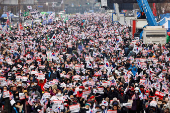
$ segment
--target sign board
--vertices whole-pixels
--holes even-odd
[[[69,110],[72,112],[79,112],[80,108],[80,104],[75,104],[77,105],[73,105],[69,106]]]
[[[137,16],[138,18],[142,15],[141,14],[140,12],[137,12]]]
[[[43,8],[42,4],[41,6],[38,6],[38,8]]]
[[[112,13],[112,20],[113,22],[118,21],[117,19],[117,15],[114,13]]]
[[[5,98],[10,97],[10,95],[9,91],[4,91],[3,94],[4,99]]]
[[[123,14],[118,15],[120,16],[119,19],[119,23],[123,25],[125,24],[125,15]]]

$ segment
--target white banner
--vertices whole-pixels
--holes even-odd
[[[69,110],[72,112],[79,112],[80,108],[80,104],[75,104],[77,105],[73,105],[69,106]]]
[[[43,97],[46,98],[50,98],[50,93],[44,93]]]
[[[21,100],[25,99],[25,94],[23,93],[19,93],[19,99]]]
[[[10,97],[9,91],[4,91],[3,94],[4,99],[5,98]]]

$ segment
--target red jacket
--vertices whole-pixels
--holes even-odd
[[[39,80],[37,80],[38,82],[38,84],[41,88],[43,92],[44,90],[44,86],[46,82],[46,78],[43,83],[39,83]]]
[[[83,93],[84,92],[80,93],[79,90],[76,95],[76,97],[82,97]]]

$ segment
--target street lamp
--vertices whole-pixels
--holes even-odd
[[[48,2],[46,2],[46,6],[48,6],[48,12],[49,10],[49,6]]]

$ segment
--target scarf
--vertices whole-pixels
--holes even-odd
[[[19,112],[21,113],[22,111],[23,105],[19,106],[20,105],[15,105],[15,107],[19,108]]]

